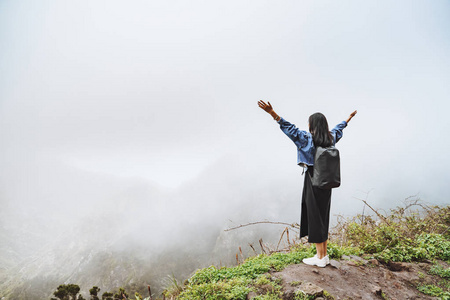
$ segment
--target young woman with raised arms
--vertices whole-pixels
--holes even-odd
[[[266,103],[260,99],[258,106],[271,115],[274,119],[280,125],[280,129],[292,140],[297,147],[297,163],[302,167],[306,169],[302,195],[300,229],[300,238],[308,236],[308,243],[315,243],[317,253],[314,257],[303,259],[305,264],[323,267],[330,263],[327,253],[327,245],[329,226],[331,198],[331,189],[321,189],[312,185],[311,180],[313,174],[315,150],[317,146],[326,147],[331,146],[338,142],[343,136],[343,130],[348,124],[352,118],[356,115],[357,111],[352,112],[347,120],[338,124],[330,131],[328,125],[327,120],[322,113],[315,113],[309,117],[309,131],[301,130],[278,115],[273,109],[270,102]]]

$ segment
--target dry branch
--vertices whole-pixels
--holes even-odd
[[[390,226],[391,225],[387,219],[376,210],[369,205],[366,200],[355,197],[357,199],[361,201],[366,205],[374,212],[375,212],[378,217]]]
[[[150,298],[150,300],[154,300],[153,299],[151,291],[151,288],[149,284],[148,286],[148,290]]]
[[[281,235],[278,243],[276,249],[277,251],[279,248],[279,246],[283,237],[283,236],[288,229],[288,227],[286,227],[283,231]]]
[[[264,248],[262,237],[259,241],[259,243],[263,253],[267,254],[266,250]]]
[[[239,251],[243,262],[245,260],[244,257],[241,246],[239,246]]]
[[[260,224],[270,224],[285,225],[289,226],[293,228],[298,229],[300,228],[299,224],[295,223],[291,224],[283,222],[264,221],[256,221],[258,222],[253,222],[249,223],[226,229],[223,231],[229,231],[237,229],[248,226]]]

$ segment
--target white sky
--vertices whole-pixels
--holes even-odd
[[[335,192],[335,199],[346,201],[374,188],[374,201],[385,202],[401,199],[417,193],[431,202],[448,203],[447,190],[450,161],[446,153],[449,146],[450,46],[450,3],[446,1],[89,1],[0,1],[0,106],[1,170],[3,201],[23,188],[23,178],[38,166],[45,171],[48,162],[76,170],[127,178],[141,178],[174,189],[195,181],[208,169],[212,177],[222,170],[209,170],[223,159],[232,165],[227,174],[252,186],[263,176],[264,183],[276,181],[275,189],[301,190],[300,170],[296,165],[296,149],[267,114],[256,106],[259,99],[270,101],[278,113],[286,119],[306,129],[308,116],[317,111],[324,112],[332,128],[356,108],[359,113],[344,132],[344,137],[338,145],[342,158],[343,186]]]

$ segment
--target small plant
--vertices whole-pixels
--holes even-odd
[[[109,292],[104,292],[102,295],[102,300],[114,300],[113,297],[113,293]]]
[[[335,297],[331,295],[328,291],[324,290],[323,292],[323,296],[328,300],[335,300]]]
[[[180,285],[178,281],[172,273],[172,276],[168,276],[168,280],[169,282],[168,286],[164,292],[163,293],[164,296],[172,298],[177,297],[178,297],[183,290],[182,286]]]
[[[450,298],[450,292],[443,291],[440,287],[433,285],[423,285],[418,287],[418,290],[423,293],[430,296],[439,297],[444,300],[449,300]]]
[[[57,289],[53,294],[56,297],[61,300],[67,300],[71,299],[76,300],[81,298],[77,298],[77,294],[79,293],[80,289],[79,285],[73,284],[68,284],[66,285],[59,285]]]
[[[344,222],[341,221],[335,229],[333,239],[339,241],[339,245],[358,249],[367,254],[372,254],[374,258],[384,262],[395,261],[403,261],[407,262],[416,261],[421,261],[427,259],[435,259],[450,260],[450,233],[447,229],[450,225],[450,206],[443,207],[422,205],[418,200],[410,200],[406,202],[406,208],[399,207],[392,210],[390,216],[383,216],[378,211],[374,210],[377,217],[359,215],[351,219]],[[331,247],[331,256],[339,257],[340,252],[334,253]],[[420,207],[421,211],[413,211],[412,207]]]
[[[298,286],[302,283],[298,281],[293,281],[289,283],[291,284],[290,285],[294,287]]]
[[[430,269],[429,274],[436,275],[437,275],[443,278],[450,278],[450,268],[448,268],[446,269],[441,266],[436,264]]]
[[[300,291],[296,291],[294,295],[294,300],[311,300],[315,299],[315,296],[310,295],[306,295],[304,292]]]
[[[100,288],[96,287],[98,286],[92,286],[94,287],[89,290],[91,297],[92,300],[99,300],[98,293],[100,292]]]

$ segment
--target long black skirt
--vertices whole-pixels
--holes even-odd
[[[311,177],[313,174],[313,167],[308,167],[308,168],[304,175],[304,183],[302,197],[300,228],[300,238],[308,235],[308,243],[320,243],[325,242],[328,238],[331,198],[331,189],[326,190],[315,187],[312,186]]]

